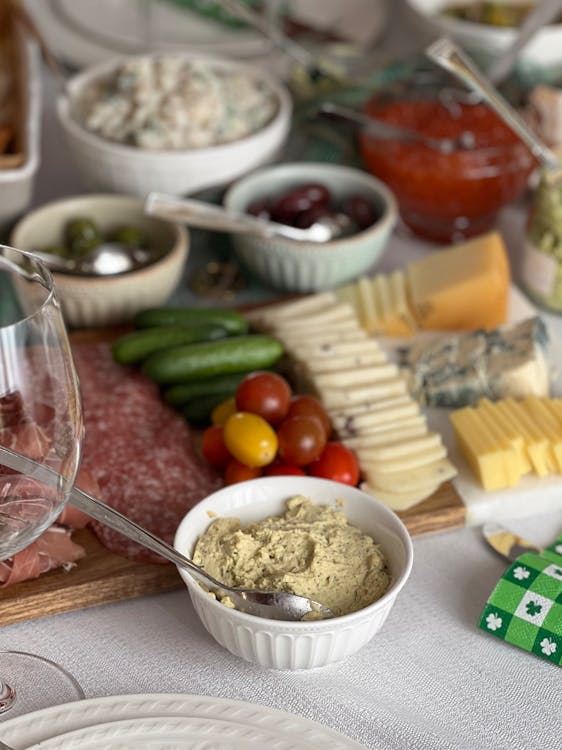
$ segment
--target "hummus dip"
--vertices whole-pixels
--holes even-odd
[[[356,527],[349,524],[342,510],[332,506],[314,504],[310,499],[303,496],[295,496],[287,501],[286,510],[282,515],[269,517],[242,528],[238,518],[217,518],[199,539],[192,559],[214,577],[228,585],[289,592],[308,597],[329,607],[335,615],[344,615],[363,608],[380,598],[388,588],[390,580],[385,558],[375,541]]]

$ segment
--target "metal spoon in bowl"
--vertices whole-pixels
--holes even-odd
[[[453,74],[471,89],[479,94],[482,98],[515,133],[527,146],[533,155],[538,159],[554,181],[558,180],[562,175],[562,164],[558,156],[550,149],[534,134],[515,110],[497,90],[489,79],[483,74],[478,69],[466,54],[448,38],[442,37],[430,45],[425,52],[430,59],[441,67]]]
[[[208,590],[222,597],[229,597],[237,610],[260,617],[277,620],[294,621],[302,620],[306,615],[312,615],[316,619],[326,619],[334,616],[329,608],[306,597],[286,592],[269,591],[232,587],[218,581],[176,549],[98,499],[74,486],[71,496],[70,503],[91,517],[168,560],[187,571]],[[0,463],[22,474],[29,474],[38,480],[51,485],[53,478],[61,477],[54,470],[5,447],[0,446]]]
[[[119,274],[135,270],[150,262],[154,256],[150,251],[142,248],[132,247],[119,243],[102,243],[80,258],[68,258],[51,253],[34,250],[30,251],[35,257],[43,262],[49,269],[77,275],[98,276],[106,276]]]
[[[412,130],[384,122],[350,108],[338,105],[331,102],[322,102],[315,111],[315,114],[331,116],[348,121],[360,126],[362,130],[378,138],[414,143],[419,143],[443,154],[449,154],[458,150],[474,149],[475,141],[474,135],[468,131],[461,132],[457,137],[434,138]]]
[[[179,199],[159,193],[149,193],[144,205],[144,213],[172,221],[181,221],[191,226],[217,231],[248,234],[262,238],[281,237],[304,242],[326,242],[357,230],[354,224],[346,214],[338,213],[332,216],[320,218],[308,228],[302,229],[262,219],[245,213],[233,211],[201,201],[190,199]]]

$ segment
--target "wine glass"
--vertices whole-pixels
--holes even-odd
[[[9,583],[16,579],[24,565],[37,574],[46,558],[47,550],[33,543],[56,519],[69,497],[80,463],[83,428],[80,392],[67,334],[50,271],[30,254],[0,245],[0,581]],[[83,697],[81,689],[71,676],[51,661],[27,653],[0,651],[0,713],[4,718]],[[52,470],[37,477],[31,472],[23,474],[11,468],[5,448],[27,457]]]

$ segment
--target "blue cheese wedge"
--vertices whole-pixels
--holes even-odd
[[[533,317],[513,326],[453,336],[441,337],[429,343],[421,341],[409,347],[400,348],[399,363],[408,380],[410,393],[423,405],[455,408],[475,404],[482,398],[497,399],[507,397],[545,396],[549,394],[551,376],[547,360],[549,339],[545,325],[539,317]]]

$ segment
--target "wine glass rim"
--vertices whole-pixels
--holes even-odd
[[[43,286],[47,291],[47,295],[43,301],[34,312],[12,323],[5,325],[0,322],[0,328],[9,328],[33,317],[38,314],[47,306],[58,301],[55,290],[55,286],[53,277],[48,267],[31,252],[22,250],[11,246],[0,243],[0,270],[4,270],[15,273],[31,281],[35,280]],[[4,255],[5,250],[16,253],[23,256],[29,260],[33,268],[32,272],[27,271],[9,258]]]

